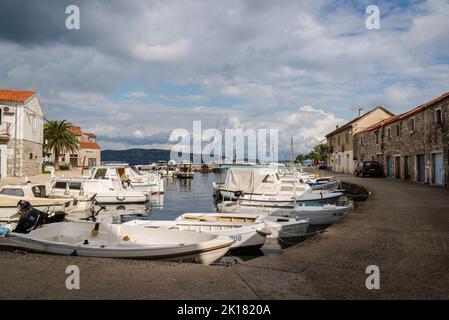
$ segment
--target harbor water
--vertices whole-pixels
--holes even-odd
[[[161,195],[152,195],[150,205],[146,207],[142,205],[121,205],[107,206],[98,213],[97,220],[108,221],[112,219],[115,223],[125,222],[136,219],[155,220],[173,220],[183,213],[204,213],[217,212],[214,205],[213,190],[212,186],[213,182],[223,182],[225,178],[225,174],[213,173],[205,173],[195,172],[194,179],[179,179],[172,177],[168,177],[164,178],[164,183],[165,193]],[[297,243],[304,239],[299,239],[294,242],[287,242],[280,239],[267,239],[266,243],[260,250],[238,255],[233,254],[233,259],[238,261],[247,260],[263,255],[267,255],[276,252],[289,246]],[[229,256],[224,258],[225,264],[230,264]]]

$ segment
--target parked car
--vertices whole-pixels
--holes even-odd
[[[358,164],[355,170],[354,174],[357,176],[362,176],[360,177],[367,176],[382,176],[382,168],[379,162],[375,161],[363,161]]]

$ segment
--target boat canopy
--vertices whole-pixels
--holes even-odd
[[[281,186],[281,182],[278,174],[276,170],[271,169],[249,168],[230,168],[227,173],[224,189],[231,191],[241,191],[245,193],[262,194],[272,194],[274,195],[278,193]]]

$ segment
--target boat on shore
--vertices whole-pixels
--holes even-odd
[[[230,249],[233,250],[255,250],[261,248],[265,243],[266,237],[271,233],[263,222],[251,222],[253,223],[210,221],[202,221],[178,220],[172,221],[150,220],[133,220],[122,224],[125,225],[133,225],[148,228],[188,231],[192,231],[204,233],[211,233],[230,237],[234,242]]]
[[[63,255],[111,258],[119,258],[161,260],[210,264],[220,259],[228,250],[233,243],[230,238],[207,233],[189,232],[174,230],[143,228],[127,225],[84,222],[62,222],[45,225],[26,234],[12,232],[4,236],[0,236],[0,247],[12,249],[18,249],[36,252]]]
[[[220,213],[185,213],[177,218],[175,221],[193,221],[216,222],[224,223],[222,222],[246,223],[263,222],[270,231],[268,238],[298,238],[305,235],[310,221],[306,219],[299,219],[284,217],[269,216],[264,214],[250,213],[234,213],[230,214]]]

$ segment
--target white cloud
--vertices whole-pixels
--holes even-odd
[[[153,45],[148,43],[144,41],[137,43],[133,50],[133,53],[135,57],[145,61],[159,61],[172,60],[181,58],[187,54],[189,50],[189,44],[186,39],[182,39],[176,42],[167,44],[157,44]]]
[[[131,92],[124,95],[125,97],[130,98],[134,98],[138,99],[140,98],[144,98],[148,96],[145,92],[141,91],[133,91],[135,92]]]
[[[449,3],[445,0],[431,0],[413,3],[407,6],[385,1],[380,4],[382,14],[381,31],[368,31],[364,26],[364,9],[349,2],[317,1],[285,1],[280,5],[274,1],[173,1],[156,3],[138,0],[125,4],[110,0],[107,6],[91,1],[84,3],[81,30],[76,33],[64,33],[58,38],[51,19],[41,18],[38,26],[47,26],[50,31],[33,34],[32,40],[39,37],[39,45],[5,39],[5,30],[0,30],[0,81],[3,87],[35,89],[39,91],[48,118],[66,118],[102,135],[117,137],[124,133],[142,132],[142,138],[177,128],[191,128],[192,120],[200,120],[213,129],[219,117],[227,117],[231,126],[276,127],[282,129],[282,144],[288,145],[291,135],[304,146],[310,141],[316,141],[345,118],[353,118],[357,107],[362,106],[367,110],[374,105],[388,105],[396,114],[409,109],[448,90],[449,76],[449,18]],[[165,83],[197,87],[193,92],[165,92],[162,88],[157,97],[151,93],[156,92]],[[125,102],[113,99],[123,84],[126,89]],[[127,145],[108,141],[110,146]],[[19,19],[22,28],[26,21]]]

